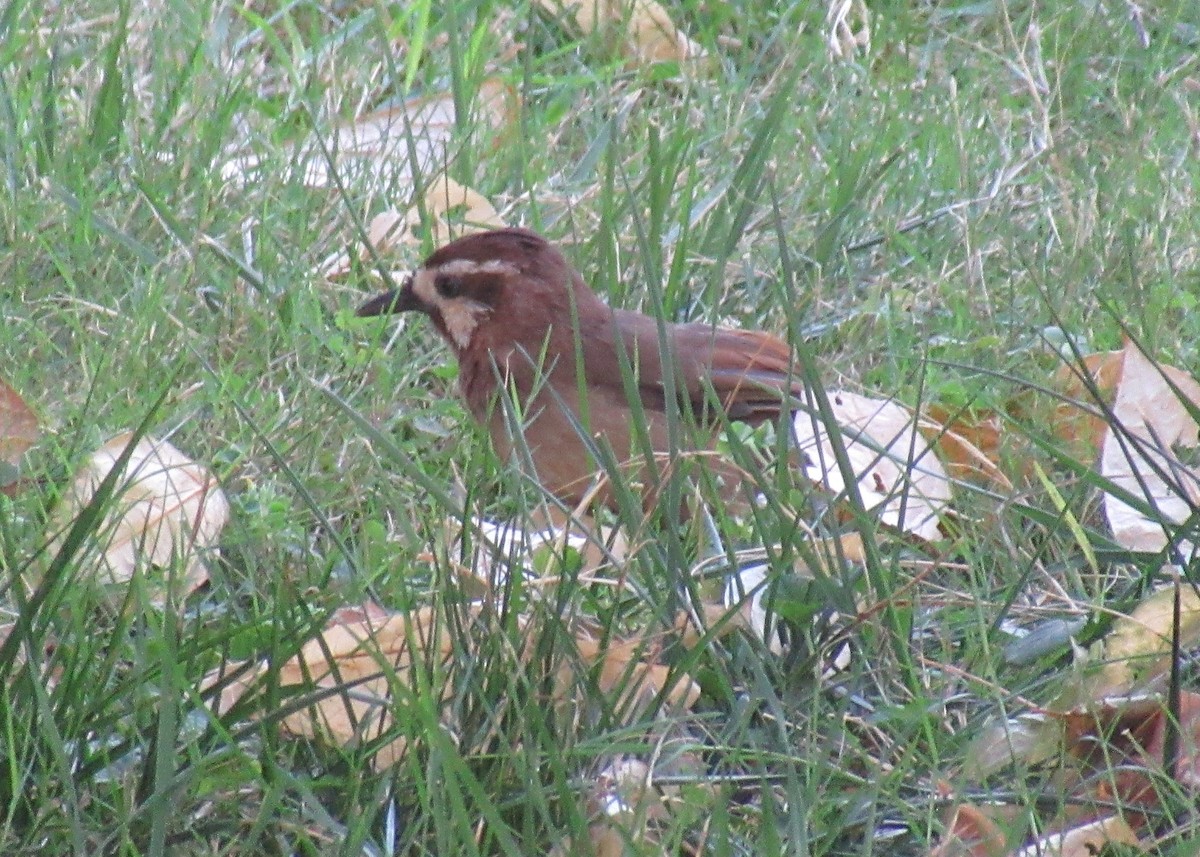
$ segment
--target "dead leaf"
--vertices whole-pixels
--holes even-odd
[[[367,246],[361,249],[359,260],[364,263],[369,263],[372,259],[368,248],[374,249],[377,256],[386,256],[396,247],[402,244],[411,243],[411,227],[408,216],[390,209],[373,217],[368,227]],[[347,254],[343,254],[348,259],[343,269],[337,273],[348,273],[350,268]]]
[[[988,481],[1006,491],[1012,490],[1012,483],[999,467],[1002,439],[1001,420],[998,414],[990,412],[978,413],[952,412],[943,406],[931,405],[926,410],[927,416],[919,418],[918,427],[928,442],[934,445],[949,474],[956,479],[966,481]]]
[[[1110,405],[1123,370],[1124,350],[1090,354],[1084,358],[1082,367],[1072,363],[1062,365],[1054,375],[1052,386],[1066,400],[1055,403],[1052,413],[1042,418],[1053,427],[1054,435],[1066,445],[1065,452],[1075,459],[1082,461],[1094,461],[1098,456],[1108,424],[1097,408],[1101,402]]]
[[[502,227],[506,225],[490,202],[474,189],[462,185],[445,175],[431,184],[426,195],[426,199],[431,219],[427,224],[432,236],[432,244],[440,246],[458,237],[468,234]],[[410,212],[410,223],[414,212]]]
[[[571,15],[575,26],[584,35],[597,34],[607,39],[612,49],[629,59],[641,64],[668,62],[682,63],[703,57],[705,53],[702,47],[677,28],[664,8],[655,0],[538,0],[540,6],[553,16]]]
[[[1158,551],[1166,547],[1173,525],[1186,521],[1200,503],[1200,473],[1193,462],[1200,443],[1200,427],[1183,402],[1200,408],[1200,384],[1179,369],[1154,364],[1131,342],[1124,349],[1123,367],[1112,408],[1113,425],[1108,428],[1101,449],[1100,471],[1102,475],[1127,492],[1144,499],[1155,515],[1147,515],[1109,493],[1104,494],[1104,507],[1114,539],[1129,550]],[[1192,542],[1177,538],[1175,546],[1185,559],[1194,551]]]
[[[946,830],[941,842],[929,852],[929,857],[1002,857],[1006,852],[1006,838],[1000,828],[988,815],[984,809],[969,803],[961,803],[954,806],[946,823]]]
[[[784,650],[784,642],[779,632],[779,621],[768,608],[768,573],[771,567],[766,563],[757,562],[742,565],[727,577],[724,592],[724,605],[726,610],[737,610],[739,622],[728,624],[732,627],[744,627],[766,643],[770,652],[779,656]],[[825,576],[834,574],[840,563],[863,563],[865,556],[861,533],[851,532],[833,538],[809,540],[810,551],[803,552],[812,558],[797,561],[794,572],[810,580],[816,573]],[[714,624],[710,618],[709,627]]]
[[[37,417],[17,392],[0,377],[0,461],[17,467],[23,454],[35,444],[39,436],[39,427]]]
[[[190,593],[209,579],[202,555],[214,546],[229,516],[229,504],[212,474],[168,442],[145,437],[138,440],[128,461],[125,474],[109,501],[101,524],[93,531],[100,550],[95,573],[103,583],[127,584],[137,572],[148,573],[152,568],[169,569],[180,560],[183,576],[171,582],[177,597]],[[110,439],[78,472],[56,516],[54,550],[58,549],[72,521],[92,499],[101,481],[111,472],[133,437],[129,432]]]
[[[423,227],[429,232],[433,245],[439,246],[457,237],[475,232],[502,227],[506,225],[489,201],[476,191],[443,175],[433,181],[428,188],[424,204],[426,217],[422,219],[420,207],[415,205],[402,214],[390,209],[375,216],[368,226],[367,245],[360,244],[354,258],[346,251],[333,254],[317,266],[316,273],[320,276],[332,280],[343,278],[353,270],[355,257],[363,265],[373,264],[376,257],[386,259],[398,247],[418,247],[423,243],[419,235]]]
[[[1088,822],[1063,831],[1047,834],[1016,852],[1012,857],[1095,857],[1106,852],[1109,844],[1121,844],[1137,846],[1139,851],[1145,851],[1134,832],[1123,818],[1116,816],[1109,816],[1104,818]]]
[[[67,667],[60,659],[53,657],[59,645],[58,638],[51,632],[47,631],[32,648],[18,644],[11,670],[15,667],[27,665],[32,661],[33,672],[47,692],[53,692],[66,673]],[[15,615],[15,608],[5,608],[0,613],[0,645],[5,644],[16,628],[17,622],[9,618]]]
[[[395,712],[403,709],[405,696],[394,693],[400,686],[408,690],[428,686],[437,664],[447,665],[455,649],[446,618],[433,606],[406,613],[392,612],[370,602],[360,607],[343,608],[332,616],[320,635],[304,644],[297,655],[278,668],[280,688],[304,687],[315,698],[312,705],[284,716],[279,723],[286,734],[326,740],[341,746],[355,746],[387,735],[395,723]],[[205,690],[242,669],[242,673],[224,685],[215,703],[217,714],[224,714],[270,670],[266,662],[246,671],[244,663],[230,663],[210,673],[201,683]],[[378,771],[402,759],[408,743],[401,735],[379,748],[371,760]],[[425,678],[415,679],[416,669],[426,671]],[[477,616],[477,611],[469,611],[468,621]],[[449,688],[432,689],[446,694]]]
[[[615,567],[629,557],[629,550],[623,531],[594,525],[587,529],[581,520],[567,526],[526,527],[514,522],[473,517],[469,524],[469,534],[464,534],[461,522],[447,521],[447,556],[462,556],[464,542],[470,540],[471,553],[456,569],[472,595],[486,600],[505,590],[511,571],[519,569],[532,588],[530,593],[540,593],[553,588],[565,573],[588,583],[615,583],[619,575]],[[612,580],[603,576],[611,572]]]
[[[299,145],[293,159],[299,165],[301,181],[311,188],[333,188],[363,182],[382,190],[409,189],[415,175],[435,175],[443,172],[448,161],[449,147],[460,126],[453,92],[445,91],[409,99],[398,106],[380,109],[338,126],[319,140],[310,138]],[[510,123],[515,115],[517,102],[514,90],[504,82],[494,78],[483,81],[473,101],[473,118],[487,128],[498,129]],[[262,158],[252,155],[231,160],[221,167],[223,180],[244,183],[252,180],[262,164]]]
[[[728,609],[737,610],[740,618],[739,624],[749,629],[761,640],[766,643],[768,649],[772,654],[781,655],[784,650],[783,640],[777,632],[777,621],[767,608],[769,564],[757,563],[739,568],[727,578],[724,596],[725,604]]]
[[[590,816],[595,819],[589,827],[589,836],[594,857],[624,857],[632,844],[637,853],[651,853],[645,849],[658,845],[652,822],[668,818],[669,813],[663,799],[651,783],[652,771],[647,764],[635,758],[621,758],[611,762],[596,776],[589,797]]]
[[[1015,764],[1032,767],[1058,756],[1061,751],[1061,724],[1042,713],[1024,713],[1014,717],[985,723],[976,733],[965,756],[964,772],[973,779],[981,780]]]
[[[687,677],[678,675],[671,681],[671,668],[656,661],[652,647],[643,639],[601,641],[584,634],[577,634],[575,641],[580,660],[588,667],[599,667],[597,683],[601,691],[607,694],[619,694],[615,707],[617,711],[641,710],[665,690],[667,701],[677,710],[690,709],[700,697],[700,687]]]
[[[1174,632],[1174,586],[1150,594],[1131,614],[1118,618],[1104,641],[1105,666],[1092,689],[1092,699],[1103,699],[1111,696],[1158,690],[1171,665],[1172,639]],[[1180,644],[1183,651],[1193,650],[1200,642],[1200,596],[1193,587],[1185,584],[1180,587]]]
[[[460,655],[469,661],[477,638],[496,633],[487,624],[492,618],[489,606],[479,602],[463,606],[455,617],[447,617],[443,608],[430,606],[404,613],[389,611],[372,603],[335,612],[320,635],[304,644],[297,655],[278,667],[279,684],[283,688],[302,686],[314,702],[281,718],[281,728],[290,735],[323,740],[342,746],[357,746],[369,741],[384,740],[371,761],[377,770],[392,766],[404,756],[410,740],[403,735],[387,740],[412,693],[435,693],[444,701],[454,692],[453,670]],[[617,694],[613,709],[634,717],[664,690],[671,705],[690,708],[699,696],[699,688],[684,675],[671,682],[669,667],[655,663],[645,642],[638,640],[599,640],[582,633],[575,638],[578,660],[563,658],[555,675],[556,703],[577,704],[586,685],[581,671],[597,670],[595,683],[604,694]],[[213,706],[219,715],[225,713],[270,671],[266,662],[249,667],[245,662],[224,664],[202,679],[203,689],[222,685]],[[525,639],[517,655],[524,663],[533,659],[530,633],[535,625],[522,615],[515,620]]]
[[[1147,821],[1137,807],[1158,807],[1162,785],[1158,781],[1164,766],[1169,716],[1164,697],[1140,695],[1126,698],[1112,698],[1058,715],[1063,723],[1065,745],[1074,756],[1103,776],[1089,778],[1097,784],[1094,799],[1114,802],[1125,808],[1123,818],[1136,829],[1144,827]],[[1197,794],[1200,786],[1200,694],[1184,691],[1179,700],[1178,742],[1172,772],[1177,783],[1188,793]]]
[[[13,493],[17,484],[17,469],[25,452],[35,444],[39,436],[39,427],[37,417],[21,397],[7,382],[0,378],[0,493]]]
[[[688,649],[695,648],[711,633],[715,639],[723,639],[736,630],[745,627],[745,620],[741,611],[730,613],[733,608],[717,603],[703,602],[698,611],[682,610],[678,612],[673,626],[680,639],[681,644]]]
[[[951,484],[942,465],[921,435],[911,414],[895,401],[874,399],[846,391],[829,391],[828,396],[865,509],[879,511],[881,521],[925,540],[940,538],[939,523],[951,497]],[[827,431],[810,399],[808,409],[796,412],[793,425],[805,475],[839,496],[847,487]]]

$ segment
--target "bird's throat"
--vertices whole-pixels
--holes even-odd
[[[490,307],[468,300],[459,300],[443,303],[438,309],[441,325],[445,336],[460,353],[469,348],[481,321],[490,311]]]

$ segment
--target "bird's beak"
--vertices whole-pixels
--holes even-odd
[[[359,307],[356,311],[356,317],[371,317],[416,310],[425,310],[425,305],[414,295],[412,287],[412,277],[410,276],[404,282],[401,287],[376,296]]]

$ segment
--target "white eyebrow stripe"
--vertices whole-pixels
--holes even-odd
[[[412,290],[415,295],[426,304],[435,304],[437,300],[436,294],[433,283],[432,271],[419,270],[413,275],[412,286]]]
[[[505,273],[510,274],[518,274],[518,269],[510,263],[499,259],[491,259],[481,263],[467,259],[454,259],[430,269],[438,273],[465,275],[484,273],[495,274]]]

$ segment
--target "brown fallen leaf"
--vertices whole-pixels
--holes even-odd
[[[705,56],[704,49],[677,28],[664,8],[655,0],[538,0],[539,5],[551,15],[562,16],[570,15],[576,28],[584,35],[600,34],[607,41],[610,49],[632,61],[644,64],[664,62],[684,62]]]
[[[1000,469],[1002,438],[1001,419],[999,415],[991,412],[976,413],[956,412],[939,405],[930,405],[925,410],[927,414],[918,420],[918,427],[926,440],[934,446],[950,475],[956,479],[970,482],[987,481],[1006,491],[1012,490],[1012,483]]]
[[[1067,401],[1059,401],[1054,407],[1053,415],[1048,418],[1056,437],[1067,445],[1067,453],[1079,461],[1094,461],[1098,455],[1108,426],[1103,414],[1096,412],[1096,392],[1103,403],[1110,404],[1123,370],[1125,352],[1120,350],[1086,355],[1082,367],[1075,364],[1064,364],[1055,373],[1052,385]]]
[[[1097,699],[1160,690],[1171,667],[1175,592],[1174,587],[1168,587],[1151,594],[1128,615],[1118,617],[1104,641],[1103,649],[1105,666],[1090,688],[1090,698]],[[1178,633],[1181,647],[1185,652],[1195,649],[1200,642],[1200,597],[1192,586],[1182,585],[1179,590],[1180,602],[1180,627]]]
[[[1200,408],[1200,383],[1176,368],[1155,364],[1130,342],[1123,351],[1123,366],[1112,407],[1112,425],[1107,428],[1101,449],[1100,473],[1124,490],[1144,500],[1155,513],[1147,515],[1110,493],[1104,494],[1104,508],[1115,541],[1130,550],[1159,551],[1171,541],[1173,525],[1187,521],[1200,503],[1200,472],[1194,462],[1200,442],[1200,426],[1189,410]],[[1174,537],[1174,545],[1185,561],[1195,548],[1191,540]]]
[[[614,707],[616,711],[641,710],[665,690],[666,700],[677,710],[689,709],[698,701],[701,692],[699,686],[688,677],[676,675],[671,682],[671,668],[656,661],[653,648],[640,639],[602,641],[585,634],[578,634],[575,639],[576,648],[583,664],[589,667],[599,666],[597,685],[603,693],[619,695]],[[569,677],[568,673],[559,673],[565,686]]]
[[[562,855],[588,853],[598,857],[621,857],[632,852],[639,854],[662,853],[652,823],[667,818],[669,814],[665,802],[652,784],[652,771],[649,765],[635,758],[620,758],[609,763],[595,776],[588,798],[589,814],[593,819],[588,831],[591,849],[573,848],[551,852]]]
[[[1006,837],[1000,828],[987,813],[985,809],[969,803],[959,803],[952,808],[945,826],[945,832],[940,843],[929,852],[929,857],[1003,857],[1007,849]]]
[[[24,453],[35,444],[39,436],[39,425],[37,417],[21,397],[7,382],[0,378],[0,462],[4,462],[16,467]]]
[[[464,186],[443,175],[431,184],[425,194],[431,219],[425,222],[432,236],[432,242],[436,247],[467,234],[506,226],[489,200],[473,189]]]
[[[448,160],[449,147],[461,125],[454,94],[448,90],[411,98],[399,105],[380,109],[339,125],[318,139],[308,138],[296,148],[293,159],[300,166],[302,183],[311,188],[330,188],[362,182],[384,191],[411,187],[414,175],[435,175],[444,171]],[[472,118],[485,127],[500,129],[512,122],[517,110],[517,98],[514,90],[505,82],[492,78],[482,82],[472,101]],[[226,181],[249,182],[261,167],[263,159],[255,154],[230,160],[221,167],[221,176]]]
[[[415,205],[402,213],[390,209],[375,216],[369,224],[365,244],[360,243],[353,257],[350,252],[344,251],[333,254],[317,266],[316,274],[333,281],[345,277],[354,269],[354,259],[365,265],[373,264],[376,257],[386,259],[399,247],[421,247],[422,241],[419,233],[428,231],[433,245],[438,246],[463,235],[506,225],[489,201],[476,191],[442,175],[430,183],[424,200],[425,218],[421,214],[421,207]],[[395,275],[398,281],[404,275]]]
[[[1008,845],[1014,821],[1023,828],[1027,826],[1030,807],[1011,803],[999,803],[983,805],[960,803],[951,808],[942,840],[928,852],[928,857],[1061,857],[1092,857],[1104,853],[1107,845],[1116,843],[1134,846],[1140,851],[1145,850],[1129,820],[1121,815],[1108,815],[1097,818],[1094,811],[1082,819],[1044,818],[1039,820],[1038,827],[1045,831],[1035,838],[1025,840],[1020,847],[1012,848]],[[1138,825],[1145,820],[1140,813],[1132,813]],[[1098,795],[1091,795],[1091,802],[1100,799]]]
[[[280,718],[281,728],[289,735],[323,740],[341,746],[358,746],[371,741],[383,741],[371,760],[378,771],[402,759],[410,742],[406,735],[395,735],[398,714],[402,715],[413,693],[435,693],[444,702],[454,693],[453,672],[460,656],[470,657],[477,640],[494,633],[492,609],[482,602],[458,607],[454,616],[447,616],[444,608],[429,606],[407,612],[392,612],[372,603],[335,612],[319,636],[303,644],[298,654],[277,668],[281,688],[302,686],[313,702]],[[586,685],[582,671],[596,670],[597,685],[603,693],[616,695],[612,710],[634,715],[666,688],[666,699],[675,706],[691,706],[700,692],[687,676],[670,683],[668,668],[651,660],[648,646],[637,640],[602,642],[582,632],[575,640],[578,659],[563,658],[555,673],[556,703],[575,703]],[[221,686],[213,705],[218,714],[225,714],[270,671],[268,665],[237,662],[223,665],[203,678],[202,689]],[[516,624],[526,639],[518,656],[525,664],[532,660],[531,620],[521,615]],[[303,702],[303,697],[293,697],[288,704]]]
[[[724,604],[704,602],[696,612],[682,610],[677,613],[673,627],[684,647],[690,649],[700,645],[707,635],[713,632],[715,639],[722,639],[737,630],[745,627],[746,623],[742,611]]]
[[[1097,723],[1096,706],[1110,718],[1109,701],[1118,707],[1133,705],[1132,699],[1154,711],[1162,705],[1156,694],[1165,693],[1171,665],[1174,630],[1174,587],[1166,587],[1148,596],[1128,615],[1118,616],[1105,640],[1095,646],[1088,658],[1103,664],[1097,673],[1082,672],[1078,679],[1067,684],[1050,710],[993,723],[980,730],[968,754],[970,775],[983,778],[1017,761],[1026,766],[1041,764],[1059,753],[1062,743],[1060,721]],[[1200,598],[1191,586],[1179,587],[1180,605],[1179,642],[1186,653],[1200,645]]]
[[[278,667],[280,688],[304,686],[314,699],[312,705],[286,715],[279,721],[284,733],[294,736],[322,739],[341,746],[356,746],[388,735],[395,723],[395,712],[404,710],[406,696],[394,693],[397,688],[425,687],[436,670],[448,664],[455,649],[445,617],[433,606],[406,613],[392,612],[370,602],[360,606],[343,608],[334,613],[319,636],[305,643],[297,655]],[[223,684],[214,706],[218,714],[224,714],[270,670],[265,662],[247,670],[243,661],[224,665],[208,674],[201,683],[204,689]],[[402,759],[409,741],[402,735],[379,747],[372,760],[376,769],[384,769]],[[425,678],[415,679],[414,670],[425,671]],[[471,622],[478,614],[472,611],[465,618]]]
[[[1143,695],[1124,698],[1112,698],[1056,715],[1062,720],[1065,745],[1072,755],[1100,775],[1087,780],[1096,783],[1094,799],[1114,802],[1123,807],[1123,819],[1135,830],[1143,829],[1148,821],[1139,808],[1157,808],[1160,802],[1169,717],[1164,697]],[[1187,793],[1198,795],[1200,789],[1200,694],[1185,691],[1181,694],[1179,704],[1178,742],[1171,772],[1176,783]]]
[[[39,436],[39,424],[36,416],[22,398],[7,382],[0,378],[0,493],[15,493],[17,481],[17,469],[23,454],[36,443]]]
[[[202,556],[214,547],[229,515],[229,504],[212,474],[166,441],[145,437],[138,440],[128,461],[124,475],[108,503],[103,519],[92,535],[99,552],[92,572],[105,584],[127,584],[136,573],[148,574],[153,569],[182,569],[182,575],[168,582],[177,598],[188,594],[208,580],[208,572]],[[110,473],[133,438],[130,432],[114,437],[96,451],[74,477],[73,484],[55,516],[52,550],[57,551],[78,513],[91,502],[100,483]]]
[[[866,510],[879,510],[880,521],[926,540],[940,539],[939,523],[951,499],[951,484],[941,463],[921,434],[911,413],[895,401],[870,398],[842,390],[830,390],[828,396]],[[846,482],[838,465],[827,428],[816,413],[815,404],[810,401],[809,409],[798,411],[792,421],[803,472],[814,482],[839,495],[846,489]]]

